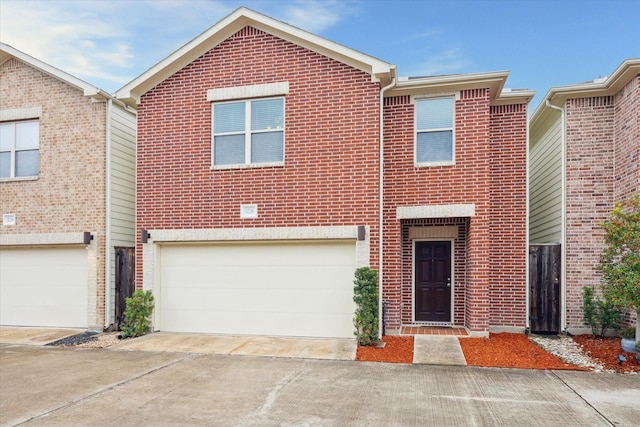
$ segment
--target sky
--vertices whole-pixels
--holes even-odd
[[[60,1],[0,0],[0,41],[100,88],[112,93],[212,26],[239,7],[244,6],[312,33],[396,65],[399,76],[423,76],[500,71],[511,71],[505,87],[516,89],[530,89],[538,92],[531,105],[533,111],[551,87],[576,84],[610,75],[626,58],[640,58],[640,0],[394,0],[84,0]]]

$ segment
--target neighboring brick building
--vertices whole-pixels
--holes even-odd
[[[0,213],[4,216],[0,231],[0,324],[20,326],[75,327],[101,330],[113,323],[114,303],[115,246],[134,246],[135,115],[131,109],[97,88],[4,44],[0,44]],[[105,320],[105,300],[108,308]]]
[[[599,287],[600,277],[597,267],[604,245],[604,232],[600,225],[606,219],[616,203],[640,192],[640,59],[630,59],[625,61],[608,77],[591,82],[569,86],[551,88],[543,102],[533,115],[530,122],[531,184],[530,202],[531,206],[530,239],[531,243],[556,243],[562,245],[561,301],[562,329],[577,333],[591,332],[585,327],[582,314],[582,291],[585,286]]]
[[[137,211],[137,286],[152,290],[157,302],[154,323],[156,330],[242,334],[353,337],[353,274],[356,267],[369,266],[380,271],[381,300],[388,301],[387,332],[399,332],[404,325],[466,326],[473,334],[486,335],[490,328],[524,331],[526,324],[526,216],[526,187],[527,107],[532,91],[503,91],[507,72],[398,79],[395,66],[254,12],[242,7],[117,92],[116,97],[138,109]]]

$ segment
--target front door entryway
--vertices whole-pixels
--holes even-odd
[[[451,241],[416,241],[415,246],[415,322],[451,322],[451,297],[452,293],[451,280]]]

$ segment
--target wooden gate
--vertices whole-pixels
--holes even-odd
[[[120,330],[120,326],[124,318],[124,313],[126,306],[126,299],[132,296],[135,290],[135,247],[115,247],[116,256],[115,287],[116,298],[115,299],[115,322],[114,326],[116,330]]]
[[[561,269],[561,246],[558,244],[531,245],[529,249],[529,308],[530,330],[536,333],[560,333],[560,291],[561,285],[560,281]]]

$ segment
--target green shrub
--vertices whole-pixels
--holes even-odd
[[[635,338],[635,328],[634,328],[628,327],[630,328],[625,328],[620,331],[620,336],[623,338],[627,339],[631,339]]]
[[[123,322],[121,326],[121,335],[123,338],[132,337],[136,337],[144,335],[150,332],[150,318],[154,308],[154,298],[151,291],[136,290],[131,297],[126,299],[126,304]]]
[[[377,271],[367,267],[357,268],[355,272],[354,289],[354,301],[357,306],[354,319],[355,333],[359,344],[365,346],[370,345],[378,341],[379,320],[378,315],[379,306],[378,301],[377,278]]]
[[[606,297],[602,299],[595,295],[594,287],[584,287],[583,292],[583,316],[585,323],[591,327],[593,335],[598,336],[603,336],[609,328],[616,330],[620,328],[620,324],[623,319],[623,310],[616,306]]]

